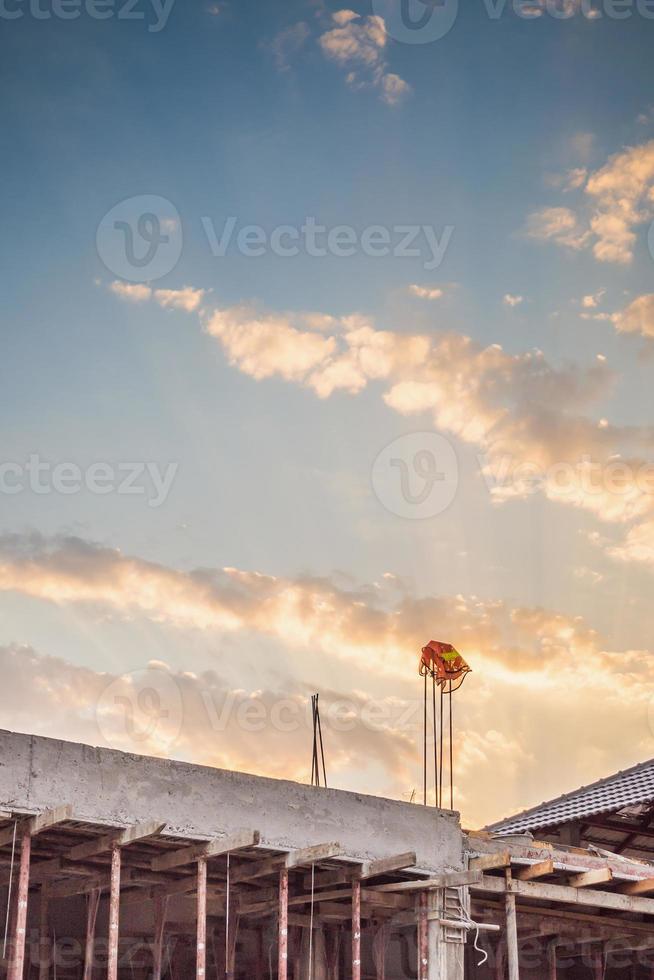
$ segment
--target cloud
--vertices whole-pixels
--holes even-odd
[[[508,293],[504,295],[503,300],[504,305],[509,307],[514,308],[522,304],[524,300],[524,297],[520,295],[514,295]]]
[[[606,288],[602,288],[595,293],[586,295],[582,299],[581,304],[584,309],[594,309],[599,306],[606,292]]]
[[[356,395],[371,385],[380,386],[383,403],[402,416],[430,414],[434,427],[478,448],[483,477],[492,500],[498,504],[540,493],[552,502],[585,510],[602,521],[623,524],[648,520],[654,513],[653,466],[646,455],[654,445],[654,427],[617,426],[592,410],[605,399],[616,378],[601,354],[588,367],[550,365],[540,350],[511,355],[498,345],[483,346],[462,334],[443,332],[426,335],[377,329],[369,318],[358,314],[338,318],[315,314],[269,314],[235,306],[203,316],[205,330],[220,342],[231,365],[258,380],[277,376],[313,391],[319,398],[326,399],[338,391]],[[586,312],[579,315],[608,318],[609,314]]]
[[[269,44],[276,66],[280,72],[286,72],[290,70],[290,65],[293,58],[304,46],[310,35],[309,27],[305,22],[300,21],[279,32]]]
[[[616,314],[612,318],[618,332],[623,333],[637,334],[646,338],[654,338],[654,294],[647,294],[636,298],[622,311]]]
[[[308,780],[309,695],[320,687],[328,762],[332,785],[407,798],[420,777],[421,689],[417,672],[417,655],[438,622],[439,638],[454,641],[474,669],[456,702],[457,752],[457,797],[468,825],[477,825],[560,790],[562,781],[572,784],[607,773],[651,750],[652,733],[646,723],[654,673],[652,650],[609,649],[599,633],[580,617],[463,595],[414,597],[394,588],[367,586],[345,589],[328,580],[304,576],[283,579],[231,568],[183,572],[80,539],[9,536],[0,540],[0,587],[99,617],[110,613],[128,622],[142,618],[176,630],[228,631],[243,643],[236,656],[250,680],[236,686],[226,680],[224,668],[193,674],[159,662],[139,665],[125,674],[93,670],[16,645],[0,647],[3,680],[0,701],[5,727],[276,776]],[[303,680],[283,667],[274,685],[260,680],[261,672],[246,673],[254,633],[272,637],[296,653]],[[162,692],[164,712],[141,725],[139,692],[146,686]],[[348,687],[331,683],[338,662],[348,664]],[[496,793],[497,766],[502,766],[502,797]],[[126,726],[125,704],[138,713]],[[289,729],[274,720],[295,719]]]
[[[589,174],[584,183],[580,176],[579,188],[583,186],[584,195],[580,202],[581,217],[567,207],[545,208],[530,215],[527,222],[527,234],[532,238],[551,241],[574,249],[591,248],[597,261],[627,265],[633,260],[637,228],[654,218],[654,139],[641,145],[628,147],[610,157],[604,166]]]
[[[132,284],[117,280],[111,283],[109,287],[112,292],[120,298],[132,303],[141,303],[149,301],[152,297],[152,288],[143,284]]]
[[[551,241],[574,250],[578,250],[584,248],[588,242],[589,236],[588,232],[582,229],[575,214],[569,207],[548,207],[532,213],[528,216],[526,230],[527,236],[538,241]]]
[[[177,290],[169,289],[152,289],[149,285],[137,284],[131,284],[116,280],[109,285],[109,289],[120,298],[129,302],[142,303],[153,300],[164,308],[180,310],[187,312],[195,312],[200,308],[207,291],[202,289],[197,289],[187,286]]]
[[[411,284],[408,291],[419,298],[432,301],[442,298],[444,295],[444,289],[437,287],[424,287],[417,284]]]
[[[165,308],[177,309],[189,312],[194,312],[200,307],[205,295],[205,290],[201,289],[194,289],[190,287],[185,287],[179,290],[160,289],[154,290],[154,299],[161,306]]]
[[[319,44],[325,56],[345,70],[347,84],[354,88],[370,86],[379,89],[383,101],[390,105],[397,105],[412,91],[407,82],[396,74],[388,72],[384,56],[387,40],[384,19],[378,15],[362,16],[350,10],[344,9],[332,14],[333,26],[319,37]]]
[[[606,548],[607,554],[620,561],[642,563],[654,567],[654,519],[636,525],[629,530],[623,543],[617,546]]]

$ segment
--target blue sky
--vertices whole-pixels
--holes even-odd
[[[417,696],[414,658],[433,633],[458,645],[476,669],[461,702],[460,803],[472,821],[502,815],[485,799],[477,770],[502,765],[514,806],[543,797],[532,763],[546,755],[552,792],[581,781],[652,754],[647,682],[653,642],[649,601],[654,558],[654,503],[638,488],[629,506],[611,499],[519,492],[499,504],[480,472],[480,454],[550,468],[588,454],[603,468],[619,455],[635,469],[652,463],[654,301],[648,231],[654,216],[654,98],[651,18],[589,18],[568,0],[570,18],[560,20],[534,1],[529,18],[509,9],[493,20],[482,1],[463,6],[450,33],[433,43],[403,43],[388,35],[380,5],[176,2],[163,29],[149,32],[154,14],[142,0],[143,20],[37,19],[27,8],[2,29],[3,270],[2,460],[21,467],[30,456],[87,470],[93,463],[174,466],[174,482],[159,507],[143,494],[2,492],[0,648],[33,694],[23,715],[8,692],[5,726],[134,747],[95,718],[97,691],[155,662],[173,678],[214,671],[216,691],[292,692],[302,701],[311,686],[383,700]],[[242,226],[301,228],[309,216],[327,228],[427,227],[452,234],[440,266],[426,270],[429,251],[413,257],[275,255],[211,254],[206,222],[219,233],[230,215]],[[432,430],[444,434],[458,458],[459,485],[451,507],[421,520],[401,518],[374,492],[373,461],[393,440]],[[131,281],[105,263],[95,237],[103,219],[120,201],[164,197],[181,216],[170,232],[184,244],[177,265],[160,278]],[[255,616],[256,581],[248,579],[248,613],[226,626],[198,610],[227,600],[212,594],[169,616],[171,575],[185,593],[198,571],[226,568],[285,581],[302,610],[291,615],[279,594],[272,627]],[[370,732],[349,744],[333,741],[335,780],[344,786],[407,796],[419,776],[416,741],[390,725],[378,734],[379,765],[359,773]],[[211,756],[197,746],[204,735],[187,726],[180,738],[147,742],[147,750],[303,778],[310,745],[280,743],[275,764],[250,753],[236,728]],[[560,659],[578,669],[573,684],[586,690],[587,739],[571,754],[566,741]],[[316,590],[349,613],[337,636],[314,602]],[[148,597],[135,598],[116,555],[149,581]],[[615,699],[615,727],[600,727],[593,708],[599,697]],[[400,351],[416,335],[425,339],[425,363]],[[388,371],[375,359],[390,336],[394,367]],[[342,379],[327,393],[322,386],[327,370]],[[368,613],[365,631],[351,621],[361,607]],[[355,313],[367,339],[351,340]],[[398,632],[408,607],[416,612],[412,625]],[[333,320],[307,325],[307,310]],[[528,708],[546,688],[548,706]]]

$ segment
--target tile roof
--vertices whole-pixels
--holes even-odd
[[[654,801],[654,759],[600,780],[592,784],[490,825],[487,829],[494,832],[516,833],[554,827],[567,822],[615,812],[627,807]]]

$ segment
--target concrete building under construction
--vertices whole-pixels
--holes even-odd
[[[494,980],[654,977],[654,868],[638,849],[651,837],[643,813],[652,811],[652,799],[622,799],[620,789],[579,791],[575,803],[533,814],[478,833],[463,832],[456,812],[8,732],[0,732],[0,865],[4,942],[1,974],[11,979],[176,980],[226,977],[235,980]],[[614,828],[592,843],[567,828],[576,813],[585,828],[604,824]],[[556,814],[567,820],[564,834],[543,823]],[[640,777],[640,797],[648,794]]]

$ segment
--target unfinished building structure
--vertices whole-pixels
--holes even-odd
[[[652,977],[644,959],[654,939],[654,867],[628,857],[492,833],[464,834],[454,812],[2,731],[0,737],[0,869],[7,938],[2,967],[9,980],[56,978],[60,980],[134,980],[226,977],[235,980],[441,980],[562,977]],[[624,957],[620,967],[609,961],[610,944]]]

